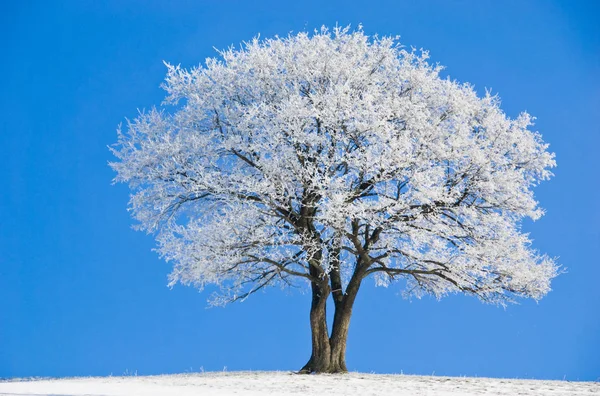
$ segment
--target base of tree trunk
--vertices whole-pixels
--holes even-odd
[[[348,373],[345,362],[341,361],[332,357],[325,359],[314,359],[312,356],[307,363],[296,373],[301,374],[322,374]]]
[[[295,373],[298,374],[345,374],[349,372],[340,368],[332,368],[322,371],[311,371],[311,369],[304,369],[304,368],[299,371]]]

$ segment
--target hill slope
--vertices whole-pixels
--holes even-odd
[[[184,374],[141,377],[102,377],[0,382],[0,395],[21,395],[131,396],[135,395],[154,396],[186,396],[190,395],[214,396],[233,395],[254,396],[275,395],[280,396],[291,395],[314,396],[328,394],[337,396],[350,395],[354,396],[379,395],[414,396],[434,395],[438,396],[503,395],[525,395],[588,396],[600,394],[600,384],[596,382],[580,382],[502,379],[455,377],[448,377],[351,373],[344,375],[297,375],[286,372],[224,372],[218,373]]]

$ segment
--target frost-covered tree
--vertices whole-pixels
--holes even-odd
[[[441,67],[427,63],[427,52],[403,49],[393,37],[369,37],[360,29],[323,30],[245,43],[240,49],[230,48],[191,71],[170,64],[164,86],[170,111],[149,110],[127,124],[112,152],[119,160],[110,164],[117,173],[116,181],[129,183],[132,191],[130,208],[141,229],[156,235],[161,256],[175,264],[169,282],[196,286],[215,285],[222,291],[211,300],[215,305],[243,299],[268,286],[307,286],[311,291],[310,323],[312,334],[312,355],[301,372],[344,372],[346,342],[353,305],[365,277],[384,287],[397,280],[408,295],[431,294],[438,297],[457,292],[474,295],[486,302],[504,304],[518,297],[542,298],[550,289],[550,280],[558,274],[556,262],[532,249],[528,235],[521,232],[522,218],[538,219],[543,213],[533,196],[532,187],[550,177],[555,161],[538,133],[531,130],[532,117],[523,112],[515,120],[504,115],[497,96],[478,97],[472,86],[440,77]],[[335,311],[331,335],[326,324],[326,304],[331,295]]]

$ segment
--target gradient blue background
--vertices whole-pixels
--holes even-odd
[[[368,282],[358,299],[348,344],[348,369],[369,372],[592,380],[600,378],[600,170],[598,155],[600,148],[600,1],[377,1],[364,2],[341,1],[315,2],[153,1],[4,1],[0,6],[0,176],[0,377],[105,375],[170,373],[201,370],[291,370],[300,368],[309,355],[308,295],[272,290],[226,308],[205,309],[207,295],[179,285],[170,291],[166,286],[169,267],[152,252],[154,238],[131,230],[132,221],[127,213],[128,189],[125,185],[111,186],[110,154],[106,146],[116,141],[115,127],[138,110],[161,102],[163,94],[159,86],[166,72],[162,60],[193,66],[225,47],[260,34],[265,37],[327,25],[363,23],[367,33],[401,35],[403,44],[430,49],[433,60],[446,65],[450,76],[474,84],[480,93],[487,87],[501,94],[504,109],[513,116],[523,109],[538,117],[536,125],[557,155],[556,177],[535,190],[547,214],[541,220],[524,224],[540,250],[557,257],[569,271],[555,280],[552,292],[538,304],[529,300],[504,310],[465,296],[407,301],[398,295],[399,288],[377,289]]]

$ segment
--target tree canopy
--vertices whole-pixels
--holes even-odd
[[[478,296],[485,301],[503,304],[518,297],[542,298],[550,289],[550,281],[559,272],[555,261],[533,249],[528,235],[520,230],[523,218],[538,219],[542,214],[531,188],[550,177],[555,161],[539,133],[531,129],[533,118],[525,112],[512,119],[501,110],[499,98],[488,92],[480,98],[472,86],[439,76],[443,67],[428,62],[428,52],[403,48],[394,37],[369,37],[360,29],[323,29],[310,34],[306,32],[263,40],[258,38],[206,60],[206,64],[189,70],[169,64],[164,90],[168,93],[163,110],[152,109],[129,121],[112,150],[118,161],[110,163],[117,173],[116,181],[129,183],[132,191],[130,207],[140,229],[156,234],[160,254],[175,265],[169,281],[198,286],[217,284],[222,292],[212,300],[215,304],[241,299],[266,286],[306,285],[328,279],[334,296],[343,292],[360,267],[360,279],[372,275],[379,286],[401,278],[407,294],[430,293],[438,297],[458,291]]]

